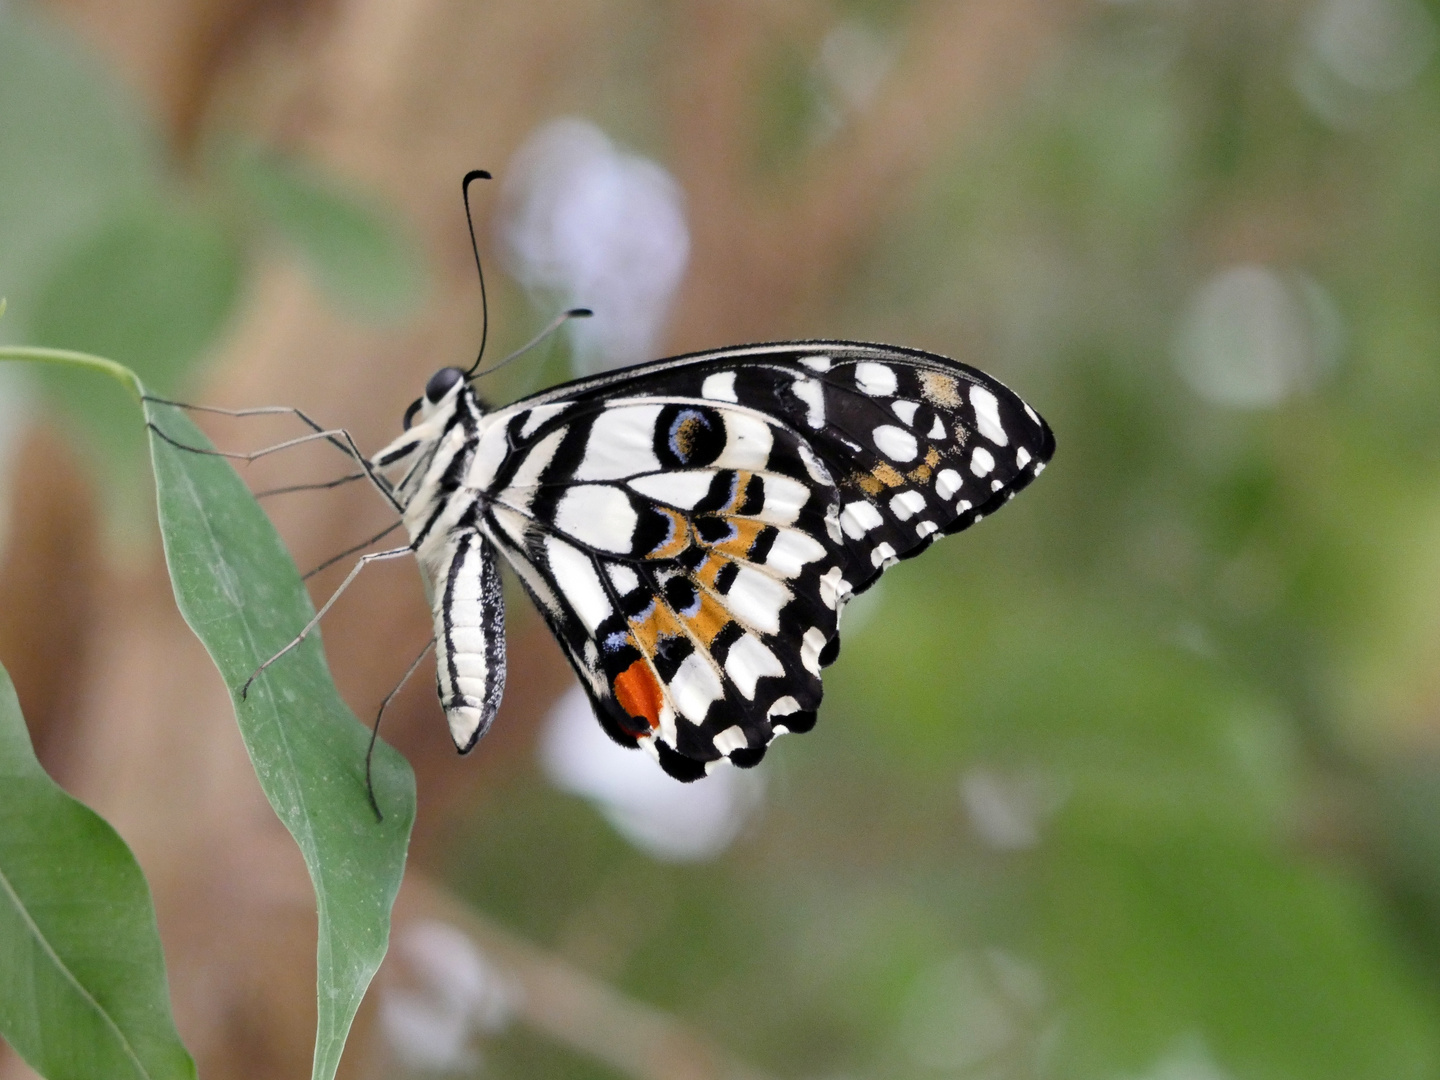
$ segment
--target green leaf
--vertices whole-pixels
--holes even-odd
[[[413,312],[424,291],[424,273],[415,245],[389,213],[346,191],[314,169],[269,151],[240,151],[231,157],[229,173],[262,219],[272,226],[301,254],[323,289],[348,310],[375,323],[394,323]]]
[[[230,686],[241,733],[266,796],[300,848],[315,887],[318,913],[318,1022],[313,1080],[332,1079],[357,1008],[387,949],[391,909],[401,881],[415,805],[413,774],[402,756],[381,741],[374,752],[374,787],[386,820],[377,824],[365,791],[364,759],[369,733],[340,699],[325,663],[318,632],[265,673],[242,701],[237,690],[258,666],[276,652],[315,614],[297,571],[271,523],[225,459],[178,449],[156,436],[151,439],[162,538],[178,606]],[[56,349],[0,348],[0,358],[65,364],[100,371],[126,384],[138,398],[144,392],[134,373],[110,360]],[[182,445],[208,448],[210,444],[179,409],[145,402],[146,418]]]
[[[0,1032],[31,1067],[50,1080],[109,1078],[194,1078],[196,1070],[174,1027],[156,919],[145,878],[126,844],[101,817],[63,791],[45,772],[36,759],[9,675],[0,667],[0,972]]]
[[[180,611],[204,644],[231,689],[241,733],[268,800],[300,846],[315,888],[319,915],[318,980],[319,1016],[313,1078],[326,1080],[334,1075],[354,1014],[387,949],[390,911],[401,880],[414,812],[414,779],[402,755],[378,743],[374,763],[375,792],[386,819],[378,824],[366,798],[364,761],[369,733],[339,698],[325,663],[318,632],[258,678],[243,701],[237,690],[258,666],[289,642],[315,613],[295,566],[270,522],[226,460],[182,450],[152,436],[160,522],[167,561]],[[146,403],[147,416],[170,437],[190,447],[210,444],[178,409]]]

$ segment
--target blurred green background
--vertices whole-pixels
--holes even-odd
[[[627,840],[592,801],[560,791],[530,754],[489,785],[445,849],[444,876],[476,908],[618,989],[683,1018],[767,1075],[815,1078],[1294,1080],[1440,1078],[1440,62],[1440,3],[1417,0],[1093,0],[1072,10],[1057,41],[963,139],[940,140],[902,207],[849,256],[812,312],[767,333],[843,336],[931,347],[997,374],[1035,406],[1058,433],[1054,465],[1003,514],[899,567],[853,609],[815,733],[777,744],[739,836],[712,857],[674,861]],[[182,169],[100,59],[55,26],[11,10],[0,19],[0,289],[10,298],[4,337],[112,354],[162,392],[193,392],[246,291],[251,258],[264,244],[288,245],[341,317],[401,325],[428,301],[422,246],[380,197],[305,158],[209,128]],[[822,32],[766,43],[744,89],[754,122],[740,171],[754,187],[782,189],[902,65],[919,4],[838,2],[807,7]],[[593,48],[608,57],[587,119],[631,152],[670,162],[653,64],[668,6],[632,4]],[[604,1077],[609,1069],[515,1024],[485,1036],[468,1071],[491,1077]],[[98,387],[55,384],[83,445],[113,447],[128,437]],[[554,292],[524,292],[491,262],[502,345],[550,315]],[[46,393],[5,373],[11,403]],[[502,389],[514,395],[537,376],[515,365]],[[564,350],[535,365],[563,378]]]

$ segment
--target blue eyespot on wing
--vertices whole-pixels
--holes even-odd
[[[619,742],[647,747],[673,776],[695,780],[722,759],[744,767],[757,763],[776,734],[809,730],[821,699],[821,669],[839,653],[838,625],[845,603],[900,559],[916,556],[940,536],[963,530],[999,508],[1038,475],[1055,451],[1053,434],[1037,413],[1001,383],[965,365],[920,351],[846,342],[802,342],[739,347],[657,362],[557,387],[505,410],[510,452],[489,493],[485,530],[516,569],[569,655],[607,732]]]

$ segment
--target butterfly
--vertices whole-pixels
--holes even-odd
[[[490,726],[500,705],[505,679],[504,606],[499,564],[507,562],[555,634],[608,735],[621,745],[644,748],[678,780],[697,780],[723,762],[754,767],[777,735],[811,730],[822,695],[822,670],[839,655],[839,620],[847,602],[870,587],[887,568],[993,513],[1041,472],[1054,453],[1054,434],[1035,411],[1001,383],[962,363],[915,349],[845,341],[797,341],[730,347],[650,362],[557,386],[500,409],[487,407],[458,367],[439,369],[404,415],[403,433],[369,460],[369,471],[387,476],[433,609],[439,695],[456,748],[467,753]]]

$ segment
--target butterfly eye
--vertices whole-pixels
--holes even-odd
[[[427,383],[424,396],[433,404],[438,404],[443,397],[463,378],[463,372],[453,367],[445,367],[436,372]]]
[[[418,398],[409,405],[404,414],[403,421],[403,429],[408,431],[412,425],[415,417],[421,407],[422,403],[421,399]]]

